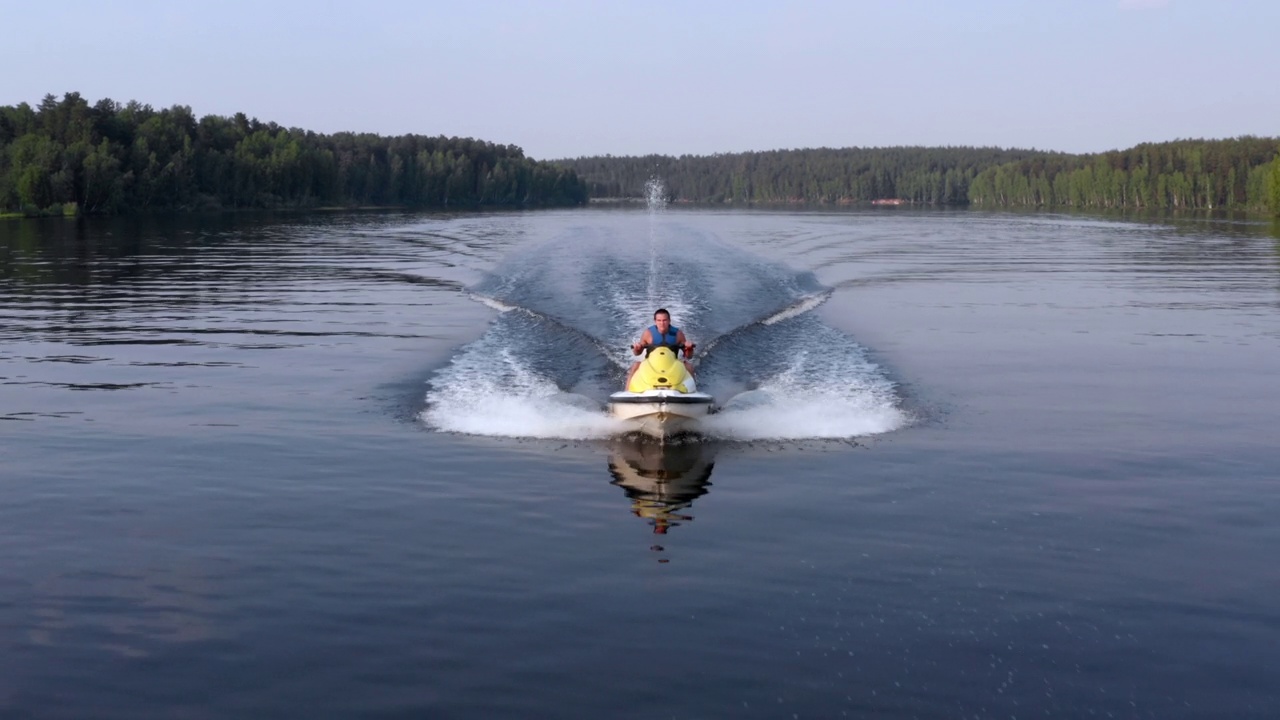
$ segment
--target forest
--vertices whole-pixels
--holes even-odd
[[[26,103],[0,107],[0,214],[111,214],[142,211],[354,206],[451,207],[572,205],[587,202],[587,187],[570,168],[527,158],[519,147],[472,139],[409,135],[389,137],[363,133],[321,134],[259,121],[238,113],[232,117],[207,115],[198,119],[186,105],[157,110],[148,105],[102,99],[92,105],[74,91],[60,99],[47,94],[35,109]]]
[[[642,197],[647,179],[661,178],[670,200],[700,203],[762,203],[850,204],[880,202],[1008,207],[1242,210],[1280,214],[1280,138],[1245,137],[1223,140],[1185,140],[1140,145],[1128,150],[1082,155],[1032,150],[958,147],[919,147],[780,150],[704,156],[589,157],[556,161],[583,177],[592,198]]]
[[[645,182],[652,177],[661,178],[671,200],[704,203],[851,203],[894,198],[926,204],[967,204],[969,183],[986,168],[1031,158],[1035,152],[992,148],[946,148],[900,147],[874,149],[870,148],[781,150],[702,156],[591,157],[559,161],[585,180],[592,198],[622,198],[643,195]]]
[[[1099,209],[1238,210],[1280,214],[1280,139],[1247,136],[1223,140],[1179,140],[1093,154],[1072,154],[1034,150],[961,147],[818,148],[694,156],[586,157],[548,162],[528,159],[519,147],[472,139],[408,135],[393,137],[347,132],[326,135],[245,117],[195,116],[186,105],[157,110],[148,105],[102,99],[92,105],[74,91],[59,99],[49,94],[34,108],[27,104],[0,107],[0,214],[106,214],[158,210],[207,210],[247,208],[552,206],[583,204],[589,199],[643,197],[647,180],[661,178],[671,201],[699,203],[772,204],[845,204],[874,203]]]
[[[1098,209],[1104,208],[1226,210],[1262,211],[1280,214],[1280,140],[1272,138],[1242,137],[1224,140],[1184,140],[1158,144],[1148,143],[1126,150],[1089,155],[1043,155],[989,168],[980,173],[969,186],[969,203],[987,206],[1037,206]]]

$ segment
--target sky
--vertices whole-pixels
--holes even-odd
[[[531,158],[552,159],[594,155],[707,154],[813,147],[993,146],[1089,153],[1177,139],[1280,135],[1280,0],[847,0],[843,1],[665,0],[420,0],[200,2],[146,0],[31,2],[0,0],[0,105],[37,104],[45,95],[78,92],[92,103],[104,97],[161,107],[188,105],[197,116],[236,114],[324,133],[344,131],[469,137],[522,147]]]

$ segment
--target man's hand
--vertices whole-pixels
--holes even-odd
[[[686,342],[684,346],[684,351],[686,359],[687,358],[692,356],[695,344],[690,342]]]

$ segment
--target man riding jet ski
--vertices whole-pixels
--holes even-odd
[[[660,308],[654,314],[654,325],[644,331],[639,341],[630,346],[634,355],[645,352],[645,359],[634,364],[628,375],[626,390],[611,394],[609,401],[610,413],[615,417],[629,421],[641,432],[661,439],[694,429],[700,419],[711,411],[713,399],[709,394],[698,392],[691,364],[678,358],[679,351],[683,350],[686,358],[691,356],[695,345],[687,341],[682,331],[672,326],[669,311]]]

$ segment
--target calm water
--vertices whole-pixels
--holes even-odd
[[[949,212],[714,212],[671,209],[456,215],[369,214],[0,224],[0,715],[6,718],[947,717],[1275,718],[1280,715],[1280,263],[1274,230],[1263,224]],[[703,441],[663,448],[620,436],[599,405],[625,374],[627,345],[660,304],[703,350],[699,384],[724,403]]]

